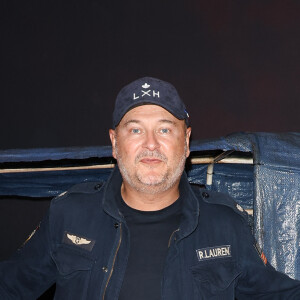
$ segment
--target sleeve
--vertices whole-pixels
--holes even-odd
[[[286,299],[293,300],[300,299],[300,281],[292,279],[286,275],[277,271],[268,263],[266,258],[263,253],[258,248],[248,225],[244,223],[242,227],[244,233],[241,245],[242,249],[242,253],[241,262],[243,271],[238,281],[236,288],[236,295],[239,300],[259,299],[270,300],[281,300]]]
[[[8,260],[0,263],[0,299],[36,299],[55,282],[56,267],[54,262],[51,257],[50,252],[49,215],[49,211],[36,230],[20,249]]]

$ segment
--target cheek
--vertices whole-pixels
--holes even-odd
[[[127,140],[128,141],[122,141],[122,143],[118,144],[118,153],[123,159],[126,164],[126,161],[133,161],[135,158],[137,151],[138,147],[137,143],[133,143]]]
[[[162,151],[168,155],[170,159],[177,157],[175,156],[180,156],[184,154],[185,154],[185,140],[179,137],[176,137],[172,139],[173,140],[163,142],[161,143],[161,147]]]

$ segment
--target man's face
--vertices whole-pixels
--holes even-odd
[[[113,155],[116,159],[125,184],[129,184],[134,189],[141,192],[153,194],[165,191],[179,182],[182,173],[184,169],[185,161],[189,154],[189,139],[192,128],[186,128],[184,120],[179,120],[162,107],[155,105],[143,105],[135,108],[126,113],[122,119],[116,130],[110,130],[110,136],[112,144]]]

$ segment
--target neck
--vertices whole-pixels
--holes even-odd
[[[135,190],[128,184],[123,181],[121,188],[121,194],[123,199],[127,205],[135,209],[143,211],[157,211],[169,206],[175,202],[179,197],[179,181],[172,187],[164,192],[160,192],[152,194],[139,191]]]

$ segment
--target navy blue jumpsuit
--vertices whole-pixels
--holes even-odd
[[[76,186],[66,193],[54,199],[47,214],[34,235],[11,259],[0,264],[0,299],[35,299],[54,283],[56,283],[55,299],[97,300],[102,299],[113,300],[117,299],[123,280],[129,253],[129,245],[130,233],[124,219],[120,213],[115,199],[120,191],[122,179],[117,166],[108,181],[100,188],[94,184],[86,183]],[[243,213],[236,209],[234,201],[229,196],[204,190],[190,185],[184,172],[180,184],[180,194],[183,200],[180,226],[171,236],[161,284],[161,300],[236,299],[300,299],[300,282],[291,279],[287,276],[278,272],[261,258]]]

